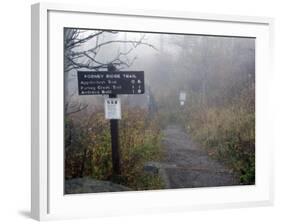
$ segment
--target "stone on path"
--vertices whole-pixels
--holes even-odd
[[[84,177],[82,178],[76,178],[68,180],[65,181],[65,193],[68,194],[87,193],[109,192],[129,191],[131,190],[131,189],[122,185],[116,184],[109,181],[101,181],[93,179],[89,177]]]

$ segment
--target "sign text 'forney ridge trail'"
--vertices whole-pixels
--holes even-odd
[[[144,71],[115,71],[111,72],[107,71],[78,71],[78,85],[79,95],[97,95],[120,94],[144,94]]]

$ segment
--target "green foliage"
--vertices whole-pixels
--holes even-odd
[[[125,184],[130,187],[137,190],[156,189],[163,185],[162,184],[161,179],[157,176],[151,176],[143,172],[143,167],[145,163],[149,161],[161,159],[160,140],[161,141],[160,129],[158,128],[157,121],[150,118],[145,110],[136,108],[130,110],[128,109],[123,113],[123,117],[120,124],[120,139],[122,162],[122,175],[124,179]]]
[[[202,107],[190,107],[187,112],[184,118],[186,127],[194,139],[198,142],[205,148],[208,150],[209,154],[224,162],[226,164],[239,174],[241,184],[251,184],[255,183],[255,116],[252,104],[250,103],[249,99],[251,96],[250,92],[246,97],[242,92],[240,99],[239,97],[233,102],[219,107],[215,106],[209,107],[208,106]]]
[[[87,128],[84,128],[84,125],[81,123],[75,123],[73,119],[69,117],[66,117],[65,122],[65,178],[67,179],[75,177],[81,177],[85,175],[89,175],[91,172],[91,163],[88,158],[92,158],[92,154],[91,147],[93,146],[92,137],[89,133]]]
[[[119,127],[119,134],[121,161],[121,176],[117,178],[112,175],[111,144],[111,138],[109,128],[108,121],[104,119],[104,114],[100,112],[94,113],[91,117],[84,121],[79,120],[75,117],[68,117],[65,124],[65,142],[70,144],[66,150],[65,170],[66,178],[74,178],[80,176],[89,176],[99,180],[108,180],[125,185],[135,190],[158,189],[164,186],[162,181],[158,175],[153,176],[143,172],[143,167],[146,161],[157,160],[161,158],[160,142],[161,138],[160,131],[156,121],[149,117],[147,111],[139,108],[130,109],[124,107],[122,116]],[[72,141],[68,140],[71,135]],[[77,136],[72,133],[79,133]],[[82,174],[81,167],[84,167]]]
[[[91,176],[95,177],[95,179],[103,180],[107,180],[111,175],[112,164],[111,161],[111,140],[109,131],[107,129],[103,129],[103,131],[96,135],[96,143],[93,148],[92,151],[93,151],[92,158],[92,171]]]

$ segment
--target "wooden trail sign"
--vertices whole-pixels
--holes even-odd
[[[78,71],[78,87],[79,95],[98,95],[121,94],[143,94],[145,90],[144,87],[144,71],[103,71],[99,72],[93,71]]]

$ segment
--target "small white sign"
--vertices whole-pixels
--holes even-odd
[[[181,101],[185,101],[186,99],[186,92],[181,91],[179,97],[180,102]]]
[[[121,103],[120,98],[105,98],[104,104],[105,106],[105,119],[121,119]]]

